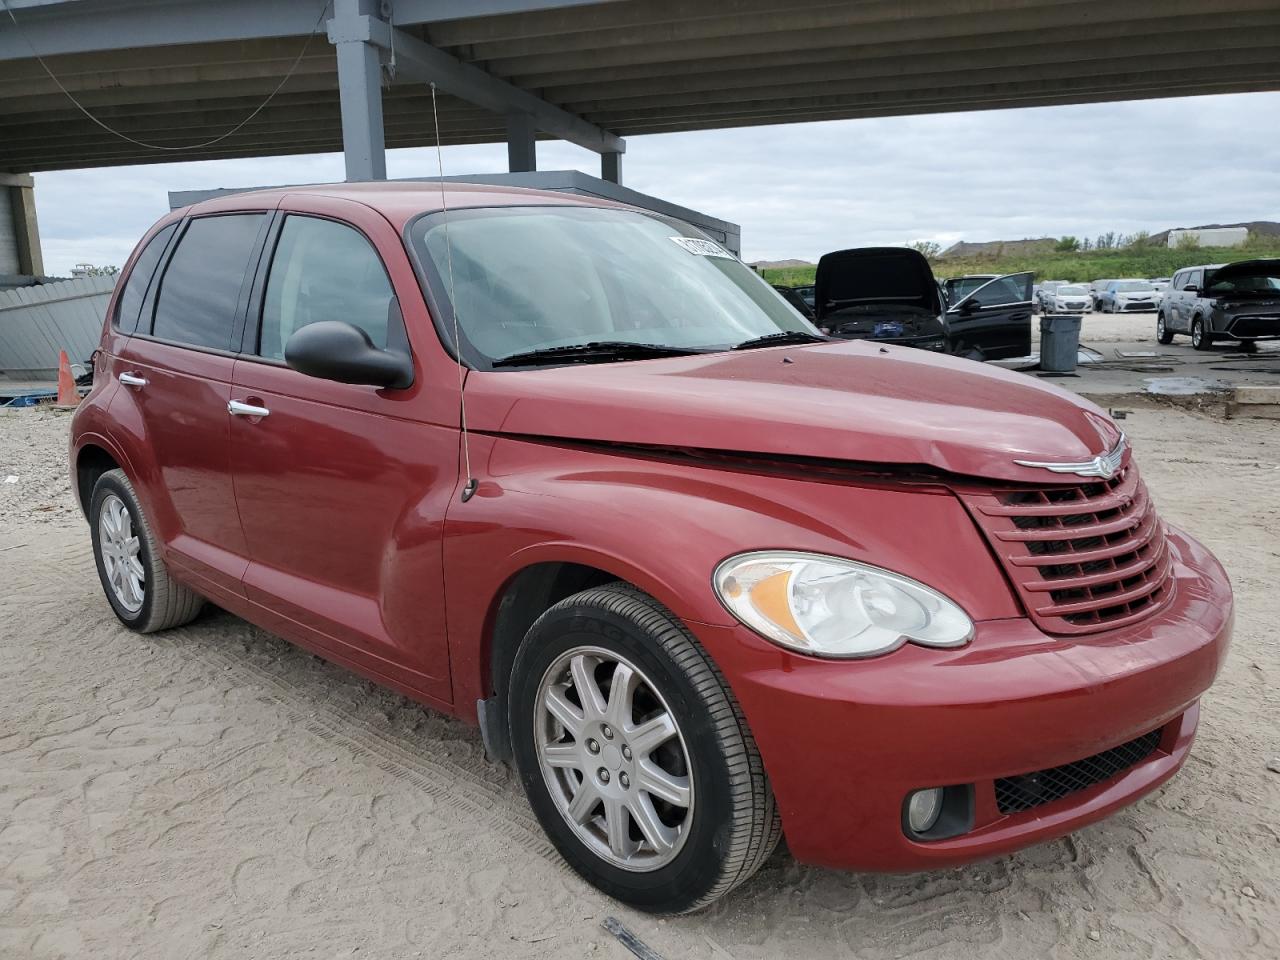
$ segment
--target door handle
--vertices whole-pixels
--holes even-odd
[[[263,417],[268,416],[270,412],[268,408],[261,406],[234,400],[230,400],[227,405],[228,413],[234,416]]]
[[[146,386],[148,382],[145,378],[129,373],[122,373],[119,377],[120,382],[125,385],[137,388],[141,388]]]

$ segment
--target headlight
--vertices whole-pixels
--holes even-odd
[[[729,611],[747,626],[779,645],[818,657],[845,658],[866,657],[888,652],[907,642],[936,647],[958,647],[968,642],[973,636],[973,622],[959,606],[935,590],[913,580],[870,565],[824,555],[778,551],[760,551],[730,557],[717,567],[713,579],[715,590]]]

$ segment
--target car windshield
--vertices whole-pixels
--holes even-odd
[[[1114,289],[1118,292],[1152,292],[1154,289],[1150,283],[1143,281],[1127,281],[1117,283]]]
[[[588,345],[635,344],[693,351],[722,350],[750,340],[790,331],[820,337],[819,332],[765,281],[728,252],[687,225],[664,218],[625,210],[564,207],[510,207],[458,210],[419,218],[410,229],[412,245],[433,296],[443,335],[452,341],[454,308],[463,359],[487,370],[495,361],[536,350],[556,350]],[[619,350],[617,359],[633,359],[636,353]]]
[[[1057,296],[1082,296],[1086,294],[1086,288],[1082,286],[1070,285],[1064,285],[1056,288],[1055,292]]]

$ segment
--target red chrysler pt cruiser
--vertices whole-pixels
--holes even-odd
[[[829,340],[732,255],[685,224],[644,211],[565,195],[482,186],[387,183],[267,191],[220,198],[169,214],[141,240],[108,311],[91,393],[75,415],[70,460],[107,600],[124,624],[143,633],[189,622],[207,600],[428,705],[479,724],[490,756],[515,764],[535,813],[567,862],[602,891],[644,910],[687,911],[714,901],[753,874],[783,835],[803,861],[862,870],[925,870],[996,855],[1064,834],[1132,802],[1174,775],[1192,748],[1201,697],[1222,664],[1232,625],[1232,595],[1225,572],[1205,547],[1159,518],[1120,429],[1096,406],[1027,376],[905,347]]]

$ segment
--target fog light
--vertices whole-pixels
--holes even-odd
[[[934,826],[938,819],[942,809],[943,789],[938,787],[914,792],[909,798],[907,813],[908,826],[915,834],[924,834]]]

